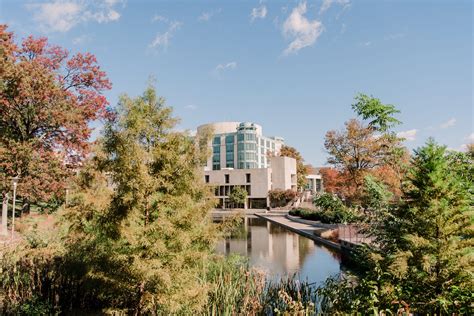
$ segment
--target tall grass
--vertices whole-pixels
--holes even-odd
[[[208,307],[207,311],[208,315],[309,315],[315,314],[315,303],[317,299],[315,289],[309,283],[298,281],[294,276],[276,281],[268,280],[265,272],[258,269],[249,267],[248,262],[241,257],[235,256],[231,256],[226,258],[217,258],[209,268],[208,281],[212,286],[209,292]]]

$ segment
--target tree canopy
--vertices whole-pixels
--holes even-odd
[[[108,103],[103,92],[111,88],[111,83],[98,64],[95,56],[89,53],[78,53],[72,56],[63,48],[49,44],[45,37],[37,38],[30,36],[17,45],[14,40],[14,34],[8,31],[6,25],[0,25],[0,136],[0,176],[5,180],[0,183],[7,183],[7,179],[13,176],[20,176],[19,191],[20,195],[40,200],[46,200],[65,187],[65,178],[68,172],[68,167],[75,168],[88,152],[89,139],[91,131],[89,123],[95,120],[105,118],[110,114],[107,108]]]
[[[384,104],[377,98],[360,93],[356,95],[355,99],[356,103],[352,104],[352,108],[358,116],[362,117],[363,120],[369,120],[368,126],[380,132],[387,132],[391,128],[402,123],[393,116],[393,115],[401,112],[393,105],[389,104]]]
[[[408,153],[397,136],[389,128],[398,120],[387,119],[386,115],[399,112],[392,105],[388,106],[381,104],[379,100],[362,95],[356,96],[357,103],[352,107],[364,119],[375,119],[367,125],[356,119],[351,119],[345,123],[345,129],[339,131],[331,130],[326,133],[324,146],[329,155],[328,161],[338,172],[337,193],[352,201],[359,201],[363,193],[364,178],[368,175],[372,175],[382,180],[397,197],[401,194],[401,182],[408,160]],[[333,179],[336,175],[332,173]]]

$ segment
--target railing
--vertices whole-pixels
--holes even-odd
[[[346,242],[357,245],[364,244],[371,244],[373,241],[373,237],[369,236],[368,235],[361,232],[363,228],[359,225],[350,224],[348,225],[339,225],[338,228],[339,239],[341,242]]]

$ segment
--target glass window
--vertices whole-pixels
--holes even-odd
[[[270,142],[268,139],[266,142],[266,147],[269,148],[270,148]]]
[[[246,175],[246,182],[249,183],[251,182],[251,175],[252,174],[248,173]]]
[[[205,175],[205,183],[209,183],[209,175]]]
[[[213,140],[213,144],[219,144],[219,145],[221,144],[221,140],[220,136],[215,136]]]
[[[239,151],[243,151],[245,148],[245,144],[243,143],[238,143],[238,149]]]
[[[230,179],[230,178],[229,174],[225,174],[225,183],[229,183]]]
[[[256,140],[256,135],[252,133],[246,133],[245,136],[245,140],[249,140],[254,141]]]
[[[225,139],[226,143],[227,144],[234,143],[234,135],[227,135]]]
[[[238,141],[244,141],[244,134],[239,134],[241,133],[237,134],[237,137]]]
[[[217,145],[213,146],[213,152],[216,153],[220,153],[220,145]]]

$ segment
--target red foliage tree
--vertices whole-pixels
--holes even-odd
[[[342,176],[338,170],[334,168],[326,167],[324,167],[319,169],[319,171],[322,177],[324,188],[325,191],[331,193],[338,193],[341,189],[342,183],[341,185]]]
[[[110,113],[107,108],[108,104],[103,92],[111,88],[111,84],[104,71],[100,68],[94,55],[78,53],[72,56],[63,48],[49,44],[46,38],[27,37],[20,45],[15,44],[13,33],[9,32],[6,25],[0,25],[0,175],[3,179],[2,185],[8,185],[10,177],[17,175],[21,177],[19,192],[22,196],[42,201],[47,200],[54,196],[63,194],[69,169],[76,166],[87,153],[91,130],[89,122],[107,117]]]

